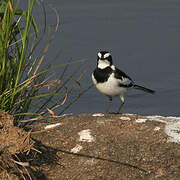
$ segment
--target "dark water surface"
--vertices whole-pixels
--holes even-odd
[[[155,95],[146,94],[135,90],[131,90],[126,97],[126,102],[122,111],[130,113],[149,114],[156,114],[172,116],[179,116],[180,112],[179,108],[180,102],[180,0],[148,0],[150,1],[138,0],[133,1],[131,0],[86,0],[82,1],[78,0],[46,0],[46,2],[57,8],[60,15],[61,25],[53,44],[49,52],[51,57],[60,51],[60,55],[52,64],[59,64],[71,59],[74,60],[85,58],[87,59],[86,67],[88,66],[89,70],[82,81],[82,87],[86,87],[92,82],[91,77],[91,73],[96,65],[96,58],[98,50],[106,50],[111,52],[114,62],[119,68],[127,73],[137,84],[144,85],[157,91]],[[79,99],[67,112],[79,113],[104,112],[107,98],[99,93],[94,87]],[[114,110],[118,108],[120,103],[120,98],[114,98],[112,109]],[[55,18],[52,11],[47,11],[51,21],[55,23]]]

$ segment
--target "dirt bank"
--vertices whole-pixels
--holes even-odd
[[[180,180],[180,118],[176,117],[148,116],[141,116],[133,114],[112,115],[94,114],[86,114],[63,116],[56,118],[49,118],[46,122],[31,126],[25,130],[13,126],[13,117],[5,113],[0,112],[0,179],[31,179],[44,180],[48,179],[61,180],[97,180],[101,179],[108,180],[159,180]]]

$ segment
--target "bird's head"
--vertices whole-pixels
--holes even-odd
[[[98,68],[103,69],[107,67],[112,65],[112,57],[110,53],[106,51],[100,51],[99,53],[98,51],[97,58],[97,64]]]

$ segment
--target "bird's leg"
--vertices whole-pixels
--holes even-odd
[[[117,112],[119,114],[122,107],[123,107],[124,103],[125,102],[122,102]]]
[[[123,106],[125,102],[124,97],[123,95],[120,95],[120,98],[122,102],[117,112],[118,113],[120,113],[120,111]]]
[[[106,113],[108,113],[112,102],[112,97],[110,96],[108,96],[108,102],[106,110]]]

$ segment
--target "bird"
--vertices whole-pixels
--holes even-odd
[[[113,65],[112,55],[107,51],[99,51],[97,55],[97,66],[95,69],[92,74],[92,80],[97,89],[101,93],[108,97],[108,101],[106,109],[106,113],[109,113],[109,110],[112,103],[112,98],[116,96],[119,96],[122,103],[120,105],[116,113],[120,113],[121,108],[122,108],[125,103],[125,99],[124,96],[127,90],[132,88],[140,90],[154,95],[155,91],[145,87],[135,84],[133,80],[125,73]]]

